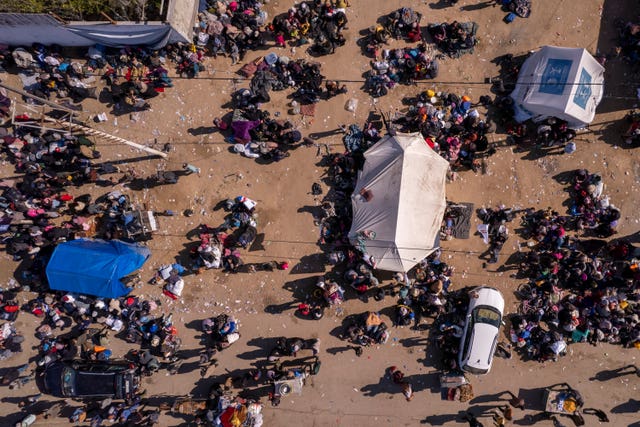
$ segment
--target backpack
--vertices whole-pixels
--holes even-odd
[[[460,104],[460,98],[455,94],[454,93],[450,93],[447,97],[447,103],[450,104],[455,104],[456,106]]]
[[[313,182],[311,191],[312,195],[321,195],[322,193],[322,189],[319,183],[314,183]]]
[[[317,360],[311,364],[310,369],[310,374],[312,375],[316,375],[319,373],[321,366],[321,361],[319,360]]]

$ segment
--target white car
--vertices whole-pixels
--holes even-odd
[[[479,287],[471,291],[469,295],[470,299],[458,356],[459,367],[464,371],[474,374],[487,374],[490,370],[495,350],[497,345],[499,332],[502,321],[504,306],[504,298],[498,290],[488,287]]]

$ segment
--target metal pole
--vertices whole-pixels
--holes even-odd
[[[98,136],[113,142],[119,142],[149,153],[165,158],[168,157],[166,153],[145,146],[98,130],[86,126],[62,120],[57,120],[49,117],[45,117],[45,121],[55,123],[62,125],[69,126],[70,130],[77,130],[90,135]]]
[[[34,95],[19,89],[17,89],[0,82],[0,87],[4,88],[27,98],[30,98],[38,101],[42,103],[50,106],[56,109],[64,111],[71,113],[78,113],[73,110],[55,103],[43,98]]]

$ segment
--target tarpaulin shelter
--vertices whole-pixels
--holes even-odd
[[[193,37],[193,23],[196,19],[199,0],[168,0],[161,12],[162,20],[152,21],[85,21],[63,22],[51,15],[43,13],[0,13],[0,43],[12,46],[30,46],[36,43],[47,45],[56,44],[64,47],[101,45],[118,48],[130,46],[159,49],[168,44],[179,42],[190,43]]]
[[[114,240],[109,241],[85,239],[79,239],[59,244],[55,249],[46,267],[46,274],[50,289],[92,295],[107,298],[117,298],[127,294],[130,290],[119,280],[140,268],[150,256],[150,250],[145,246]]]
[[[92,25],[70,25],[66,27],[68,31],[81,37],[88,40],[88,45],[97,44],[112,47],[141,46],[146,46],[152,49],[159,49],[171,43],[188,41],[173,30],[171,26],[163,24],[149,25],[130,25],[94,24]]]
[[[570,128],[583,128],[593,120],[596,108],[603,96],[604,69],[584,48],[570,48],[550,46],[545,46],[525,60],[520,70],[515,89],[510,95],[514,102],[515,118],[519,123],[529,119],[540,121],[550,117],[556,117],[567,122]]]
[[[428,146],[423,137],[419,133],[387,135],[365,152],[365,161],[352,196],[353,218],[349,236],[352,244],[365,254],[372,257],[375,268],[384,270],[406,272],[439,247],[439,233],[446,206],[445,185],[449,163]]]

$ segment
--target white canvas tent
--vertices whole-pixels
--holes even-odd
[[[436,249],[439,244],[439,232],[446,205],[445,194],[445,182],[449,163],[429,147],[420,133],[388,135],[366,151],[363,169],[360,173],[352,196],[353,220],[349,236],[352,244],[375,260],[375,268],[390,271],[406,272]]]
[[[545,46],[527,58],[520,70],[515,89],[510,96],[514,100],[515,118],[519,123],[531,119],[539,121],[549,117],[555,117],[567,121],[571,128],[582,128],[593,120],[596,108],[603,96],[604,69],[584,48],[570,48]]]

